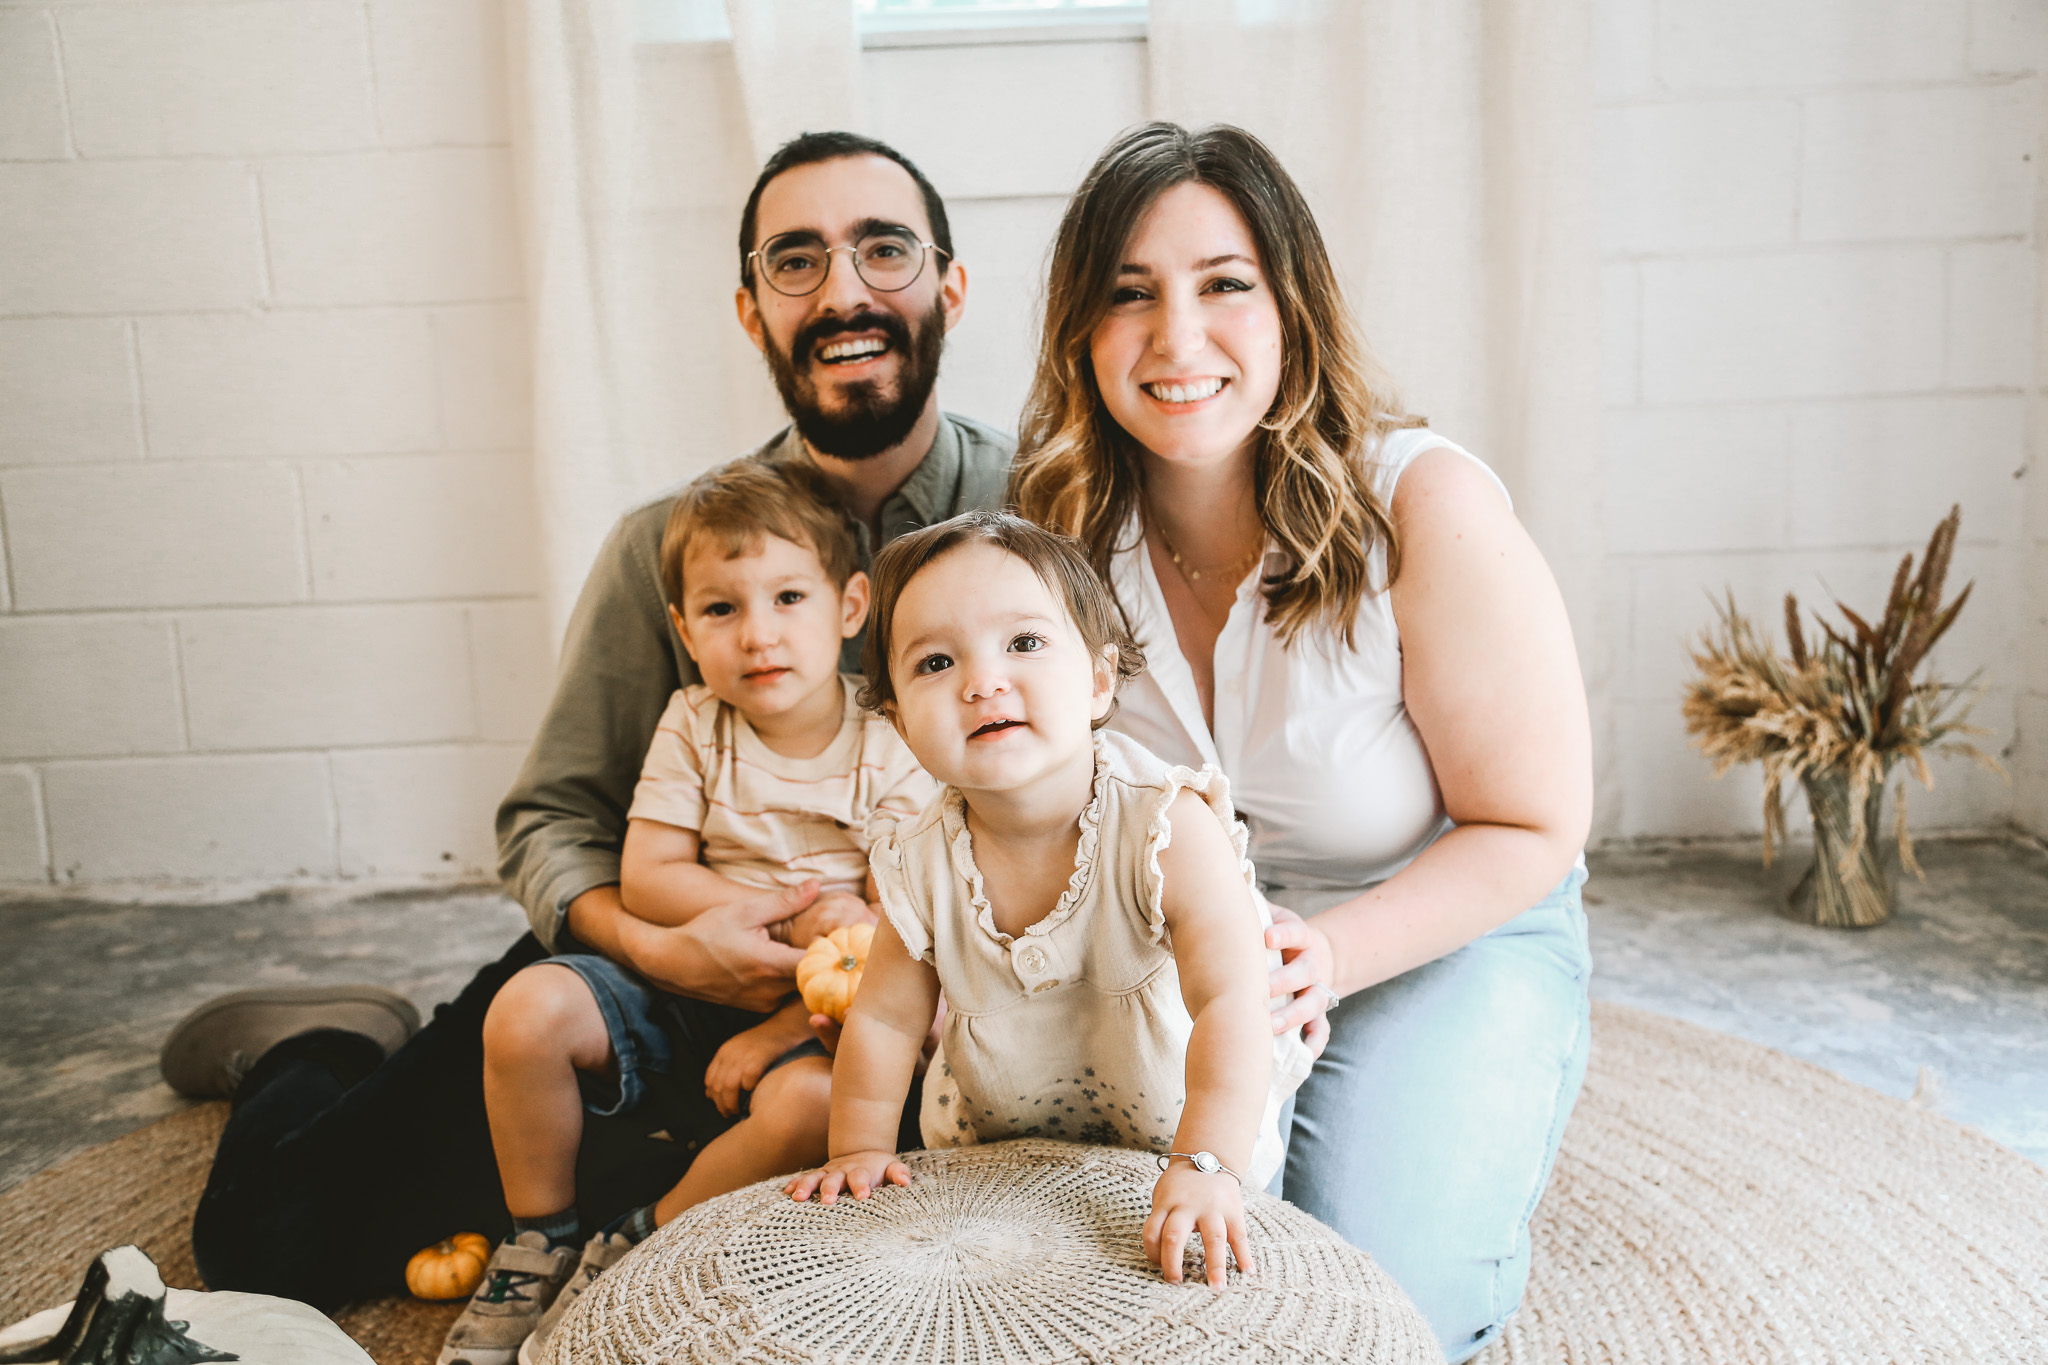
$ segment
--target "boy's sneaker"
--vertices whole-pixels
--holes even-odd
[[[545,1235],[537,1231],[527,1231],[501,1243],[492,1255],[481,1283],[450,1329],[438,1357],[438,1365],[513,1365],[522,1343],[531,1334],[576,1267],[575,1251],[566,1245],[549,1252]]]
[[[546,1340],[576,1300],[600,1274],[632,1250],[634,1244],[619,1234],[601,1234],[592,1237],[584,1247],[577,1267],[537,1326],[518,1351],[518,1365],[535,1365]]]

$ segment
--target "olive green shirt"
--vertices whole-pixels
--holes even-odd
[[[597,555],[567,626],[554,693],[518,778],[497,812],[499,872],[543,944],[555,951],[568,939],[563,926],[570,902],[587,890],[619,882],[620,855],[633,791],[655,726],[674,691],[701,679],[668,617],[659,575],[659,546],[676,489],[622,516]],[[1015,439],[971,419],[942,413],[932,448],[902,486],[883,503],[878,517],[881,543],[966,511],[1002,507]],[[793,427],[744,458],[809,460],[808,452]],[[860,640],[854,639],[842,657],[845,667],[857,672]],[[863,564],[877,547],[867,527],[861,527]]]

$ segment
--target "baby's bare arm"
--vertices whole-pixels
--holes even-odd
[[[894,1156],[898,1124],[924,1038],[937,1008],[939,988],[935,969],[910,955],[885,917],[876,929],[866,966],[835,1056],[828,1164],[822,1170],[804,1173],[789,1184],[789,1192],[800,1201],[817,1191],[823,1203],[834,1202],[841,1188],[862,1199],[882,1183],[908,1184],[908,1171]]]
[[[1185,1104],[1172,1149],[1179,1153],[1212,1152],[1231,1171],[1246,1177],[1270,1083],[1272,1036],[1266,1000],[1266,961],[1261,922],[1228,834],[1204,800],[1184,789],[1171,806],[1172,842],[1160,855],[1164,911],[1185,1003],[1194,1022],[1187,1049]],[[1183,1249],[1190,1234],[1202,1235],[1211,1285],[1222,1287],[1227,1241],[1245,1272],[1252,1270],[1239,1183],[1226,1173],[1202,1174],[1185,1162],[1174,1162],[1155,1185],[1153,1211],[1145,1227],[1146,1252],[1170,1282],[1180,1280]]]
[[[1267,1016],[1266,963],[1261,921],[1229,838],[1211,809],[1195,792],[1183,790],[1171,806],[1172,842],[1159,856],[1164,889],[1162,906],[1185,1003],[1194,1023],[1187,1054],[1187,1100],[1176,1136],[1176,1150],[1210,1150],[1235,1170],[1249,1163],[1270,1082],[1272,1036]]]

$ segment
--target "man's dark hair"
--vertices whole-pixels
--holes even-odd
[[[949,263],[954,257],[945,205],[936,189],[915,164],[893,147],[874,139],[848,131],[805,132],[780,146],[766,161],[747,199],[740,224],[739,245],[742,287],[753,287],[750,254],[753,250],[759,201],[767,184],[783,173],[800,167],[846,157],[869,155],[883,157],[902,167],[914,181],[924,200],[934,245],[944,252]]]

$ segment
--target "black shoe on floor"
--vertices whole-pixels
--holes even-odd
[[[230,1098],[257,1059],[282,1040],[317,1029],[338,1029],[368,1037],[389,1056],[421,1027],[418,1012],[407,999],[385,988],[368,985],[260,988],[223,994],[192,1011],[170,1032],[159,1057],[163,1079],[179,1094],[194,1098]]]

